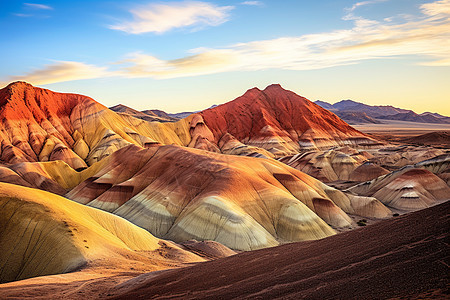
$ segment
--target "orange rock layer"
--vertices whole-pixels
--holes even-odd
[[[274,160],[246,157],[232,156],[175,146],[162,146],[145,149],[130,145],[117,151],[108,158],[105,166],[96,174],[80,184],[66,195],[70,199],[117,214],[146,229],[156,236],[177,241],[193,239],[202,240],[214,240],[234,249],[247,250],[276,245],[280,241],[290,241],[316,239],[335,233],[326,223],[338,227],[352,226],[352,222],[345,212],[355,213],[351,202],[344,194],[303,173]]]

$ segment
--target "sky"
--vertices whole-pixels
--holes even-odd
[[[56,91],[84,94],[107,106],[111,106],[121,103],[139,110],[160,109],[169,112],[194,111],[232,100],[254,86],[263,89],[274,82],[313,101],[320,100],[334,103],[344,99],[350,99],[372,105],[392,105],[421,113],[429,110],[450,116],[450,0],[427,1],[411,0],[376,0],[356,1],[344,0],[176,1],[127,0],[123,1],[96,1],[92,0],[27,2],[12,0],[0,0],[0,26],[3,30],[0,51],[0,86],[19,80]]]

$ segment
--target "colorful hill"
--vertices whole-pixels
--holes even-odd
[[[62,197],[46,192],[4,183],[0,183],[0,283],[8,282],[32,277],[70,272],[87,267],[92,268],[107,264],[110,269],[117,268],[121,263],[125,264],[130,259],[146,261],[151,269],[157,270],[163,266],[174,262],[164,257],[170,251],[178,251],[180,258],[185,261],[203,261],[203,259],[182,249],[174,244],[157,239],[147,231],[134,225],[123,219],[108,213],[79,204]],[[152,263],[145,255],[139,254],[139,250],[157,254]]]
[[[0,161],[10,163],[62,160],[76,170],[85,168],[130,143],[144,147],[153,144],[174,144],[225,153],[267,157],[293,154],[302,149],[313,149],[339,145],[351,145],[357,147],[371,147],[379,143],[357,131],[333,114],[304,98],[283,89],[278,85],[271,85],[263,91],[252,89],[233,101],[190,116],[175,123],[150,123],[135,117],[145,114],[125,107],[116,107],[120,115],[110,110],[88,97],[79,95],[58,93],[34,87],[24,82],[14,82],[0,91],[0,121],[3,125],[0,134],[1,146]]]
[[[313,149],[349,145],[360,147],[370,147],[378,143],[350,126],[334,114],[304,98],[284,89],[279,85],[272,85],[261,91],[256,88],[249,90],[242,96],[232,101],[200,113],[206,125],[214,135],[214,140],[217,144],[224,135],[230,134],[245,144],[266,149],[277,156],[281,156],[296,153],[301,149]]]
[[[345,212],[353,213],[352,203],[344,194],[303,173],[274,160],[246,157],[232,156],[176,146],[162,146],[145,149],[130,145],[111,155],[102,169],[69,192],[66,196],[78,202],[114,213],[129,220],[159,237],[179,242],[191,239],[204,240],[215,240],[233,249],[246,250],[256,249],[276,245],[281,242],[322,238],[334,234],[334,230],[326,223],[339,227],[351,226],[352,222]]]
[[[450,187],[441,179],[436,175],[425,169],[420,169],[409,166],[397,171],[379,177],[371,181],[368,181],[351,188],[350,191],[362,196],[370,196],[378,199],[387,206],[404,211],[413,211],[429,207],[450,199]]]

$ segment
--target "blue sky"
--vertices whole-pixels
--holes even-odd
[[[24,80],[38,86],[58,91],[85,94],[108,106],[122,103],[137,109],[157,108],[172,112],[198,110],[233,99],[254,86],[261,88],[276,82],[312,100],[319,99],[333,103],[343,99],[351,99],[371,104],[388,104],[418,111],[432,111],[450,115],[450,13],[450,0],[428,1],[405,0],[327,1],[141,1],[0,1],[0,27],[4,29],[0,51],[0,81],[2,86],[13,80]]]

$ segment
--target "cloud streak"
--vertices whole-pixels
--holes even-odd
[[[235,7],[231,6],[217,6],[211,3],[196,1],[185,1],[181,2],[173,2],[156,4],[152,4],[136,8],[130,11],[133,16],[133,20],[124,22],[114,25],[109,26],[109,28],[126,32],[132,34],[139,34],[151,32],[160,34],[178,28],[190,28],[196,30],[209,26],[216,26],[226,22],[229,18],[229,12]]]
[[[450,53],[446,50],[450,48],[450,17],[449,6],[450,0],[442,0],[420,6],[423,15],[413,20],[405,20],[399,23],[385,22],[379,22],[358,17],[353,20],[355,26],[349,30],[337,30],[323,33],[236,44],[231,46],[217,49],[211,49],[205,48],[193,50],[194,55],[172,60],[161,60],[151,55],[142,53],[133,53],[127,58],[119,62],[123,66],[118,73],[125,77],[138,77],[171,78],[185,76],[192,76],[231,71],[246,71],[273,69],[304,70],[320,69],[330,67],[353,64],[370,59],[391,58],[404,55],[419,55],[429,60],[419,64],[433,66],[448,66],[450,61]],[[364,5],[376,1],[364,1]]]
[[[352,12],[358,8],[362,6],[371,5],[369,4],[374,4],[382,2],[385,2],[389,0],[369,0],[365,1],[357,2],[356,3],[352,5],[353,6],[347,9],[348,12]]]
[[[241,5],[256,6],[263,6],[264,4],[260,1],[244,1],[240,3]]]
[[[30,3],[24,3],[25,6],[33,9],[46,10],[53,10],[53,7],[46,5],[42,4]]]
[[[346,8],[345,11],[347,12],[342,19],[345,20],[363,20],[363,18],[358,16],[355,16],[354,13],[355,10],[363,6],[372,5],[370,4],[375,4],[388,1],[389,0],[369,0],[365,1],[357,2],[350,7],[351,8]]]
[[[69,61],[55,61],[54,63],[46,65],[43,68],[32,71],[21,76],[13,76],[8,78],[8,82],[21,80],[37,85],[43,85],[53,83],[76,80],[97,78],[101,77],[112,76],[114,73],[107,72],[105,68],[79,62]]]
[[[22,17],[27,18],[27,17],[31,17],[34,15],[29,14],[15,13],[12,14],[18,17]]]
[[[428,3],[421,5],[422,10],[424,14],[431,16],[447,15],[448,17],[450,14],[450,0],[439,0],[441,1],[437,1],[430,3]]]
[[[424,60],[417,64],[428,66],[450,66],[450,0],[442,0],[421,5],[421,15],[402,19],[396,22],[391,21],[377,21],[360,18],[351,21],[354,25],[351,29],[304,35],[240,43],[220,48],[200,48],[191,50],[189,56],[168,60],[163,60],[153,55],[142,52],[130,53],[120,60],[110,64],[109,69],[101,67],[75,62],[60,61],[24,75],[10,78],[12,80],[25,80],[37,84],[46,84],[55,82],[111,76],[127,78],[144,77],[162,79],[202,75],[233,71],[249,71],[275,69],[296,70],[310,70],[354,64],[370,59],[388,59],[408,55],[420,57]]]

